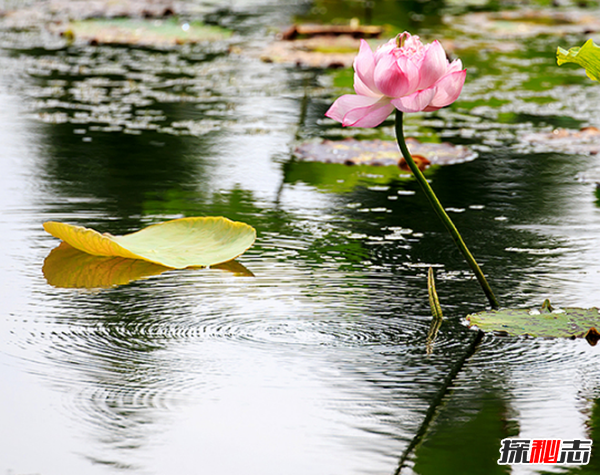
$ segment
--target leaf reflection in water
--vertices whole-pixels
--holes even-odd
[[[45,259],[42,271],[48,283],[56,288],[80,288],[95,289],[108,288],[127,284],[134,281],[158,275],[173,269],[146,261],[119,257],[105,257],[93,256],[78,250],[63,241],[59,246],[53,249]],[[253,277],[252,272],[235,260],[211,267],[229,272],[237,276]]]

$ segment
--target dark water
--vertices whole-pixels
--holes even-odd
[[[55,46],[27,32],[4,32],[0,64],[0,198],[2,310],[0,316],[0,473],[5,474],[374,474],[393,474],[449,374],[476,335],[461,324],[464,315],[486,308],[485,298],[412,180],[400,177],[349,175],[347,170],[296,162],[291,152],[298,142],[322,137],[339,138],[346,132],[322,116],[349,74],[261,62],[258,54],[272,26],[346,7],[332,1],[312,4],[247,2],[225,8],[205,4],[208,18],[237,32],[230,41],[165,51],[127,47]],[[407,118],[409,135],[469,145],[480,154],[476,161],[432,170],[428,176],[505,306],[537,306],[548,296],[559,306],[596,306],[600,300],[600,209],[594,187],[575,177],[600,165],[597,155],[563,153],[523,141],[525,133],[598,124],[599,89],[579,70],[554,65],[555,47],[581,44],[583,36],[516,39],[518,49],[509,53],[473,47],[459,52],[470,73],[461,98],[449,109]],[[410,454],[404,473],[433,474],[511,473],[496,464],[502,437],[592,439],[598,442],[600,384],[598,350],[584,341],[546,340],[486,336],[454,381],[421,442]],[[51,286],[42,273],[43,262],[58,241],[43,232],[43,221],[59,220],[121,235],[173,217],[220,215],[252,224],[258,231],[257,243],[238,260],[254,277],[220,269],[172,270],[108,289],[70,289]],[[394,27],[459,40],[465,37],[441,23],[439,8],[410,2],[375,2],[373,22],[385,7],[401,18]],[[436,268],[438,292],[446,318],[431,355],[425,350],[430,321],[426,284],[427,267]],[[391,120],[380,129],[360,133],[392,136]],[[566,472],[598,473],[597,458],[587,467]],[[409,22],[401,11],[418,12]],[[512,473],[538,473],[516,467]]]

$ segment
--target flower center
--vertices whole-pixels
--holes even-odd
[[[393,52],[397,58],[401,56],[411,57],[411,59],[416,60],[422,57],[424,53],[427,48],[421,42],[418,36],[411,36],[409,33],[405,32],[397,36],[396,40],[397,46]]]

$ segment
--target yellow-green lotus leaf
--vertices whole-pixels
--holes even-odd
[[[600,47],[594,43],[592,39],[590,39],[581,47],[574,47],[567,50],[560,47],[557,48],[557,62],[559,66],[565,63],[575,63],[585,68],[587,76],[591,79],[596,81],[600,80]]]
[[[95,256],[120,257],[144,260],[172,268],[183,268],[195,266],[203,267],[222,263],[233,259],[244,253],[256,240],[256,232],[254,228],[244,223],[232,221],[222,217],[192,217],[173,220],[153,225],[136,232],[122,236],[114,236],[107,233],[101,234],[93,229],[56,222],[46,222],[43,227],[47,232],[82,251]]]

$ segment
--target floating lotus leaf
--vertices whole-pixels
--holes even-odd
[[[180,22],[175,19],[157,20],[120,18],[116,19],[91,19],[71,22],[65,26],[61,26],[59,31],[63,36],[76,41],[80,40],[95,44],[110,44],[152,46],[171,46],[188,43],[196,43],[204,41],[213,41],[225,39],[231,35],[230,31],[214,26],[208,26],[198,22]]]
[[[33,2],[25,1],[3,2],[0,21],[6,28],[33,29],[44,27],[52,30],[64,23],[66,18],[70,21],[92,19],[131,18],[161,20],[174,16],[187,17],[198,17],[200,13],[199,5],[193,5],[189,2],[180,2],[149,0],[41,0]]]
[[[173,220],[150,226],[137,232],[121,236],[114,236],[107,233],[101,234],[92,229],[56,222],[45,222],[44,227],[47,232],[82,251],[95,256],[120,257],[132,259],[141,259],[171,268],[184,268],[192,266],[208,266],[229,261],[244,253],[254,243],[256,236],[255,229],[244,223],[232,221],[222,217],[194,217]]]
[[[336,36],[349,36],[355,38],[378,38],[384,31],[384,27],[376,25],[360,25],[356,20],[350,24],[346,25],[340,24],[331,25],[315,24],[297,24],[293,25],[281,34],[282,39],[287,40],[294,40],[300,37],[319,37],[317,38]]]
[[[531,144],[541,151],[555,151],[563,153],[576,154],[580,155],[585,154],[595,155],[600,153],[600,129],[593,127],[586,127],[579,130],[571,130],[559,128],[549,132],[532,133],[523,136],[522,140]]]
[[[595,344],[597,333],[596,329],[600,327],[600,315],[597,308],[584,309],[580,308],[553,308],[547,299],[541,308],[535,309],[504,309],[484,311],[466,316],[469,327],[475,326],[485,332],[497,332],[513,336],[528,335],[533,337],[556,338],[574,338],[585,337],[591,344]]]
[[[444,48],[448,55],[452,57],[462,57],[463,55],[493,53],[504,53],[502,54],[517,52],[522,49],[522,44],[518,39],[510,40],[506,39],[499,41],[491,37],[476,37],[461,35],[460,37],[454,38],[444,38],[443,43]]]
[[[514,10],[495,12],[477,12],[459,16],[448,16],[443,19],[448,24],[464,32],[478,36],[482,35],[491,36],[497,39],[516,38],[523,38],[544,35],[588,34],[592,32],[600,31],[600,18],[596,15],[576,10],[564,11],[545,9],[518,9]]]
[[[306,143],[299,146],[295,149],[295,154],[300,160],[351,165],[386,166],[402,166],[403,160],[396,141],[369,140],[358,140],[349,138],[339,141],[325,140],[319,143]],[[420,168],[426,168],[431,165],[448,165],[460,163],[472,160],[478,155],[467,147],[445,143],[422,143],[413,138],[409,138],[405,141],[416,162],[421,162]]]
[[[294,25],[280,35],[281,39],[270,44],[261,54],[261,59],[266,62],[289,63],[300,66],[322,68],[347,68],[351,67],[360,47],[360,38],[377,38],[384,32],[384,27],[379,26],[355,24],[345,25],[329,25],[301,24]]]
[[[351,68],[360,46],[360,41],[352,36],[335,36],[325,37],[302,39],[291,41],[276,41],[268,45],[261,53],[260,57],[264,62],[289,63],[300,66],[319,68]]]
[[[558,47],[557,52],[557,62],[559,66],[565,63],[575,63],[585,68],[587,76],[591,79],[598,81],[600,77],[600,47],[595,44],[591,38],[581,47],[575,47],[571,48],[567,51],[562,48]]]
[[[71,0],[52,0],[50,1],[38,1],[33,4],[29,2],[10,2],[9,9],[6,13],[9,17],[18,13],[32,17],[43,15],[55,19],[67,17],[73,19],[96,18],[118,18],[125,17],[162,18],[177,14],[189,14],[193,11],[181,2],[168,2],[152,0]]]

